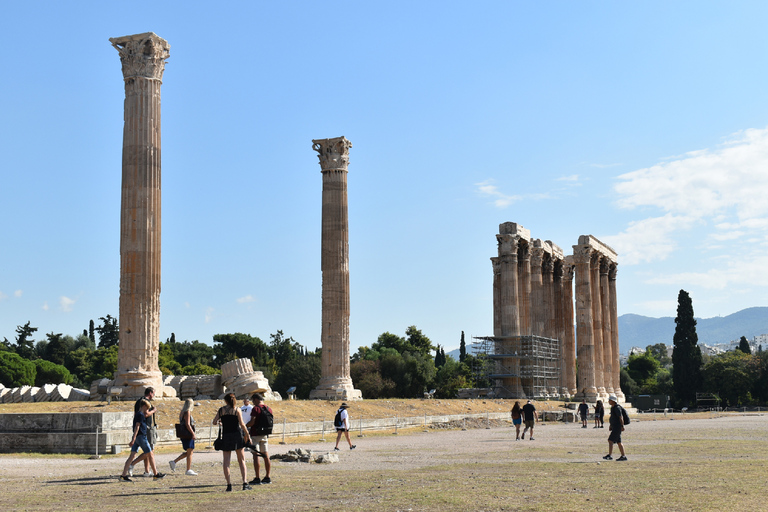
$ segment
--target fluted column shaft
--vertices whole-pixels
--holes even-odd
[[[519,335],[520,331],[518,300],[517,238],[513,235],[507,234],[498,234],[497,239],[499,245],[498,258],[500,266],[501,306],[501,336],[506,337]]]
[[[145,387],[154,386],[159,394],[162,387],[162,375],[158,366],[159,344],[159,320],[161,280],[161,87],[164,68],[170,47],[166,41],[151,32],[137,35],[109,39],[120,55],[125,87],[123,147],[122,163],[119,326],[118,360],[115,384],[124,388],[123,395],[127,397],[143,396]]]
[[[562,360],[565,374],[564,382],[565,391],[564,395],[573,396],[577,395],[576,376],[576,360],[575,362],[576,351],[574,325],[573,286],[574,268],[573,263],[567,260],[563,270],[563,305],[565,334],[564,336]]]
[[[592,251],[589,247],[574,246],[574,261],[576,265],[576,320],[578,351],[578,396],[591,402],[597,400],[597,389],[595,385],[595,366],[593,328],[593,315],[590,260]]]
[[[347,173],[351,143],[343,137],[329,139],[313,140],[313,149],[319,153],[323,181],[322,202],[321,266],[322,275],[321,378],[318,387],[310,393],[310,398],[327,398],[336,390],[342,390],[347,398],[360,398],[359,391],[353,389],[350,373],[350,343],[349,332],[350,310],[348,220]]]
[[[609,262],[606,258],[602,258],[600,265],[600,287],[601,299],[603,336],[602,334],[603,370],[603,381],[606,392],[609,396],[614,393],[613,382],[613,358],[612,335],[612,324],[610,310],[610,295],[608,274],[609,266]]]
[[[592,303],[593,325],[594,363],[595,371],[595,384],[600,398],[607,398],[607,394],[605,390],[603,370],[603,341],[602,312],[600,286],[600,276],[599,271],[601,256],[598,252],[592,254],[590,269],[590,280]]]
[[[519,243],[518,257],[519,271],[519,294],[520,334],[528,337],[531,333],[531,251],[530,244],[522,239]]]
[[[617,294],[616,290],[617,268],[617,264],[610,265],[608,276],[611,323],[611,338],[613,366],[612,365],[613,375],[612,376],[614,393],[621,402],[625,402],[625,396],[621,388],[620,381],[619,343],[617,309]]]
[[[499,257],[492,257],[491,260],[493,272],[493,336],[501,336],[501,300],[500,271]]]

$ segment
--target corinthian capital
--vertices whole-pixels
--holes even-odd
[[[588,245],[574,245],[573,248],[573,259],[575,264],[589,264],[591,258],[592,252],[592,248]]]
[[[499,257],[512,255],[513,253],[516,258],[517,256],[517,251],[518,237],[514,235],[508,234],[498,234],[496,235],[498,246],[498,253]]]
[[[161,81],[165,65],[165,61],[169,56],[170,46],[167,41],[151,32],[146,33],[109,39],[115,49],[119,52],[122,65],[122,71],[125,80],[136,78],[143,78]]]
[[[322,172],[336,170],[347,170],[349,163],[349,150],[352,146],[351,142],[342,136],[342,137],[312,140],[313,145],[312,148],[319,153],[318,157],[320,162]]]

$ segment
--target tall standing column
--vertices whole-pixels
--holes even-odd
[[[587,241],[585,246],[581,242],[584,237],[580,237],[580,245],[574,246],[574,260],[576,267],[576,316],[578,367],[578,397],[593,403],[597,398],[597,389],[595,385],[595,369],[592,306],[590,275],[590,263],[592,251]]]
[[[620,402],[625,402],[625,396],[621,390],[620,381],[619,343],[617,308],[616,280],[617,276],[617,264],[613,263],[610,267],[608,276],[609,288],[609,295],[611,322],[611,336],[613,364],[613,383],[614,393]]]
[[[317,388],[311,391],[310,398],[315,399],[337,398],[352,399],[362,399],[361,391],[354,388],[350,375],[350,354],[349,325],[350,312],[347,175],[351,143],[344,136],[330,139],[313,140],[313,149],[318,152],[323,180],[322,209],[321,269],[322,275],[321,379]]]
[[[600,268],[600,285],[603,333],[602,337],[603,353],[603,380],[606,392],[609,395],[614,394],[613,379],[613,358],[612,335],[612,321],[610,313],[610,295],[608,274],[609,272],[609,260],[605,257],[601,259]]]
[[[153,32],[109,39],[120,55],[125,87],[122,169],[119,322],[119,346],[115,385],[123,388],[124,397],[143,397],[145,387],[155,387],[159,397],[162,386],[162,375],[158,366],[159,344],[159,299],[161,288],[161,88],[165,61],[169,56],[169,44]]]
[[[531,333],[531,309],[530,305],[531,297],[531,252],[530,245],[527,240],[520,239],[519,244],[518,257],[519,291],[520,334],[528,337]]]
[[[569,398],[576,395],[577,391],[576,380],[575,342],[574,323],[573,288],[574,266],[573,257],[569,256],[565,258],[563,268],[563,303],[564,325],[565,331],[564,340],[562,344],[563,350],[561,357],[561,363],[564,369],[564,377],[563,381],[564,391],[560,393],[565,397]]]
[[[501,336],[501,308],[500,269],[499,257],[490,257],[493,271],[493,335],[497,337]]]
[[[603,341],[602,312],[600,288],[600,276],[599,274],[600,262],[602,258],[599,252],[595,251],[592,255],[590,270],[591,270],[590,279],[592,304],[593,324],[594,364],[595,372],[595,382],[598,392],[599,398],[606,399],[608,398],[605,388],[603,366]]]

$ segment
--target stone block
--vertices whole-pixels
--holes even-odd
[[[35,395],[39,392],[40,388],[34,386],[29,388],[24,392],[23,392],[21,396],[22,400],[21,401],[25,403],[30,403],[35,401]]]
[[[69,402],[76,401],[88,401],[92,398],[88,390],[76,388],[72,388],[70,392],[68,400]],[[130,425],[129,428],[130,430]]]
[[[7,388],[3,387],[5,388],[0,389],[0,403],[5,403],[6,398],[5,397],[10,394],[12,395],[12,390],[11,388]]]
[[[162,394],[163,398],[176,398],[177,394],[176,389],[171,386],[164,385],[162,390]]]

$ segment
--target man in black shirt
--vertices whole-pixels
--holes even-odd
[[[521,436],[523,440],[526,432],[530,427],[530,440],[534,440],[533,433],[535,422],[538,422],[538,415],[534,406],[531,400],[528,400],[526,405],[523,406],[522,411],[523,415],[523,419],[525,427]]]
[[[621,455],[616,461],[626,461],[627,459],[621,438],[621,434],[624,429],[624,421],[621,406],[618,405],[616,396],[612,395],[608,399],[611,406],[609,421],[609,428],[610,434],[608,440],[609,452],[603,459],[608,460],[612,460],[613,443],[618,445]]]
[[[585,400],[582,400],[582,402],[579,406],[578,410],[582,423],[582,428],[587,428],[587,423],[589,408]]]

